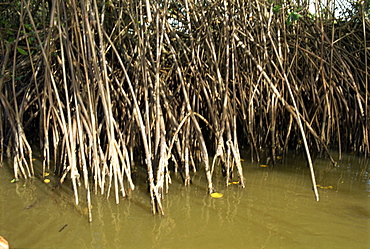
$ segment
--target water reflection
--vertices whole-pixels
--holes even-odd
[[[200,172],[194,175],[192,185],[186,188],[182,184],[181,177],[172,173],[172,185],[163,202],[165,216],[152,215],[146,186],[138,184],[137,189],[117,205],[114,199],[98,195],[92,198],[93,222],[88,224],[82,189],[81,205],[76,206],[68,183],[51,192],[51,185],[45,184],[38,178],[11,184],[12,174],[4,168],[0,168],[0,182],[2,197],[0,201],[0,234],[10,242],[12,248],[207,248],[366,248],[370,245],[368,240],[370,216],[369,201],[370,192],[369,161],[349,155],[341,161],[338,167],[333,167],[328,160],[320,159],[315,161],[318,185],[325,187],[331,186],[334,188],[319,188],[320,202],[315,202],[309,172],[304,159],[290,158],[275,167],[260,168],[258,164],[243,162],[247,189],[242,189],[237,185],[225,186],[220,176],[215,175],[215,188],[224,195],[221,199],[215,199],[207,195],[205,176]],[[30,209],[24,209],[36,202]]]

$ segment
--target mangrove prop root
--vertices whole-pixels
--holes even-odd
[[[152,213],[164,214],[162,202],[171,182],[171,169],[182,174],[186,186],[191,184],[192,172],[204,170],[207,182],[206,192],[214,193],[214,172],[224,170],[226,185],[237,180],[242,188],[246,187],[239,146],[250,148],[253,161],[268,158],[273,164],[289,150],[296,149],[306,153],[316,199],[319,199],[315,179],[314,160],[311,156],[311,151],[325,152],[335,164],[329,149],[338,148],[340,160],[342,150],[369,154],[369,91],[368,46],[369,22],[364,2],[361,8],[354,5],[338,18],[328,8],[313,15],[305,5],[296,6],[293,2],[247,1],[141,1],[43,1],[39,2],[21,0],[7,3],[8,8],[0,10],[4,26],[0,26],[0,161],[5,155],[14,157],[14,178],[27,178],[35,175],[31,144],[41,148],[43,157],[42,172],[52,171],[60,177],[60,184],[71,178],[76,204],[80,201],[81,191],[85,191],[89,222],[92,221],[91,194],[113,195],[117,203],[135,188],[136,169],[140,164],[145,165]]]

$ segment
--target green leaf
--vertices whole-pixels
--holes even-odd
[[[298,13],[294,11],[292,12],[290,12],[288,16],[287,21],[286,21],[288,26],[294,21],[296,21],[301,17],[303,16]]]
[[[279,12],[281,7],[283,6],[281,5],[275,5],[273,8],[273,12],[276,13],[278,13]]]
[[[292,18],[288,17],[286,22],[287,26],[291,25],[291,19]]]
[[[296,21],[301,17],[303,17],[301,15],[295,12],[291,12],[293,13],[290,13],[290,17],[292,21]]]
[[[21,54],[24,55],[28,55],[28,53],[23,49],[19,47],[17,47],[17,51]]]
[[[24,24],[25,28],[31,31],[32,29],[32,25],[30,24],[25,24],[25,26]]]
[[[34,43],[35,39],[36,38],[32,36],[28,38],[28,42],[31,44]]]
[[[7,34],[14,35],[14,33],[9,29],[7,29],[6,32]]]

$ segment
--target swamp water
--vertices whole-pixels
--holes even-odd
[[[81,202],[77,207],[74,203],[73,192],[68,182],[64,183],[61,188],[51,191],[52,187],[56,185],[56,180],[50,176],[51,182],[46,184],[38,178],[11,183],[14,175],[5,162],[0,171],[0,234],[8,240],[11,248],[192,248],[332,248],[370,248],[370,182],[369,178],[370,164],[368,160],[351,155],[345,155],[343,160],[338,162],[339,166],[334,168],[327,159],[319,159],[314,162],[319,187],[320,201],[316,202],[313,194],[310,175],[304,158],[289,158],[274,167],[263,168],[257,163],[244,161],[243,165],[246,182],[246,189],[240,189],[238,185],[225,186],[222,177],[214,175],[215,188],[223,194],[223,198],[215,199],[206,194],[206,182],[203,171],[198,172],[193,178],[192,186],[184,187],[179,175],[171,173],[172,183],[163,203],[165,216],[151,214],[150,201],[146,188],[144,179],[139,179],[135,191],[130,192],[130,197],[120,199],[120,203],[116,206],[114,195],[107,199],[100,195],[92,195],[92,205],[93,223],[88,223],[83,187],[79,193]],[[40,160],[33,163],[41,165]]]

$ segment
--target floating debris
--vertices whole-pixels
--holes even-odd
[[[62,232],[68,225],[69,224],[65,224],[59,231],[60,232]]]
[[[229,182],[228,185],[237,185],[241,183],[238,181],[232,181],[234,182]]]
[[[84,207],[83,210],[83,214],[87,214],[88,212],[88,207]],[[94,206],[90,205],[90,209],[94,208],[92,207]]]
[[[37,201],[32,204],[26,207],[25,209],[30,209],[35,206],[38,202],[38,200],[35,200]]]
[[[222,193],[218,193],[217,192],[209,194],[211,195],[211,197],[215,198],[219,198],[223,197],[223,194]]]
[[[318,188],[323,189],[333,189],[333,186],[329,185],[331,186],[326,186],[316,185]]]

